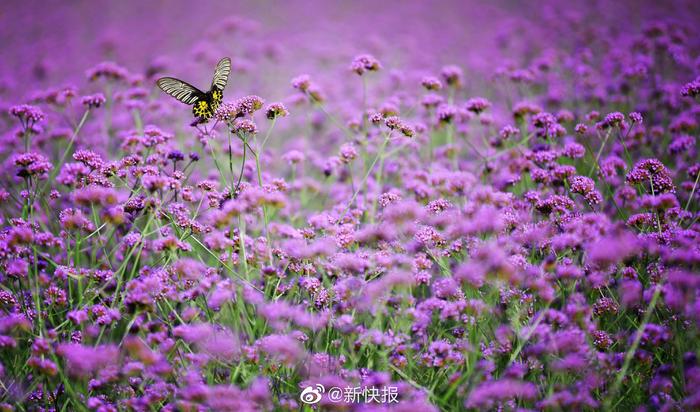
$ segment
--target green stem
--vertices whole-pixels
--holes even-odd
[[[244,144],[243,149],[243,154],[242,158],[241,169],[235,187],[232,186],[232,192],[230,196],[235,197],[237,193],[241,183],[244,171],[247,153],[247,146],[248,145]],[[233,175],[232,178],[233,180]]]
[[[243,215],[239,215],[239,246],[241,265],[243,272],[243,278],[248,281],[248,275],[247,258],[245,246],[246,226],[245,219]]]
[[[386,158],[382,152],[380,155],[380,161],[379,166],[377,170],[375,179],[377,187],[377,193],[374,197],[372,201],[372,206],[370,218],[370,223],[374,223],[376,216],[376,214],[378,199],[382,192],[382,183],[384,162]]]
[[[214,161],[215,167],[216,167],[218,172],[219,172],[220,182],[222,182],[224,186],[228,186],[228,182],[225,176],[225,174],[222,170],[217,159],[218,159],[218,154],[213,139],[211,139],[210,141],[209,139],[212,157]]]
[[[232,179],[231,183],[233,184],[234,175],[233,170],[233,163],[232,148],[231,131],[229,130],[227,131],[228,143],[228,149],[229,171]],[[231,185],[231,196],[234,196],[237,188],[237,185],[235,188]],[[241,171],[241,175],[242,177],[243,167],[242,165]]]
[[[139,134],[143,134],[143,123],[140,114],[139,110],[135,109],[132,110],[132,115],[136,129]]]
[[[457,152],[453,153],[452,151],[457,149],[453,147],[454,141],[454,136],[453,138],[454,130],[454,126],[451,121],[447,127],[446,136],[446,142],[448,146],[448,158],[451,158],[452,168],[456,170],[457,168]]]
[[[605,147],[610,135],[611,131],[610,129],[606,134],[602,144],[597,153],[594,164],[589,172],[588,177],[591,177],[596,169],[600,169],[599,162],[599,160]]]
[[[274,129],[277,119],[278,118],[273,118],[270,127],[267,131],[265,136],[259,149],[259,152],[262,153],[266,144],[266,143],[270,136],[273,129]]]
[[[377,162],[382,155],[386,146],[390,140],[391,134],[388,134],[385,138],[380,147],[377,154],[370,165],[363,178],[361,183],[357,189],[356,189],[347,205],[339,217],[339,221],[342,221],[357,197],[361,188],[366,182],[374,167]]]
[[[644,329],[648,323],[654,310],[661,291],[661,285],[656,285],[652,298],[647,308],[643,319],[636,332],[634,340],[630,348],[626,353],[623,365],[620,371],[617,375],[614,383],[605,402],[603,410],[610,410],[610,405],[619,390],[626,375],[632,360],[640,343]]]
[[[89,107],[84,113],[81,119],[76,128],[73,132],[69,141],[62,155],[58,164],[54,167],[47,180],[47,181],[41,189],[39,194],[43,194],[50,184],[54,181],[56,176],[63,165],[68,155],[71,150],[77,136],[80,131],[84,125],[87,119],[90,112]]]
[[[265,235],[267,243],[268,249],[268,258],[271,265],[273,263],[272,259],[272,255],[269,231],[268,229],[269,219],[266,206],[265,204],[262,205],[263,215],[263,219]],[[258,182],[261,189],[263,188],[261,173],[261,168],[259,158],[259,152],[261,149],[253,152],[255,160],[257,173]]]
[[[25,152],[29,152],[30,147],[31,127],[28,122],[27,123],[23,133],[23,137],[25,148]]]
[[[698,182],[700,179],[700,172],[699,172],[695,180],[693,188],[692,187],[691,193],[684,209],[686,211],[688,210],[695,193],[698,183]]]

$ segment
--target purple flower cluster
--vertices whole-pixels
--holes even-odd
[[[374,71],[378,71],[381,67],[379,61],[371,55],[367,54],[363,54],[355,57],[352,62],[350,67],[352,71],[359,75],[363,75],[365,72]]]

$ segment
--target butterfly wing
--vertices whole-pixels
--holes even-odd
[[[222,58],[217,64],[211,87],[212,90],[217,89],[220,91],[224,90],[227,84],[228,78],[231,71],[231,61],[229,57]]]
[[[205,96],[204,93],[195,87],[181,80],[170,77],[165,77],[158,79],[157,84],[161,90],[185,104],[192,105]]]

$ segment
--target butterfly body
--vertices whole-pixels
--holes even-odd
[[[193,115],[206,121],[208,121],[214,114],[221,103],[223,98],[223,91],[217,89],[211,90],[203,95],[197,102],[193,104]]]
[[[217,64],[212,83],[209,91],[204,92],[189,84],[181,80],[170,77],[165,77],[158,79],[157,84],[161,90],[183,103],[193,106],[192,112],[198,123],[205,123],[214,116],[215,111],[221,104],[223,97],[223,92],[226,86],[231,69],[231,60],[227,57],[220,60]]]

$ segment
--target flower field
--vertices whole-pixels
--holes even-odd
[[[288,2],[8,2],[0,14],[0,360],[0,411],[527,411],[683,411],[700,410],[700,155],[700,3],[689,1],[508,2],[504,1],[333,2],[296,0]],[[155,83],[165,76],[187,81],[181,89],[165,93]],[[223,57],[230,57],[230,74],[213,73]]]

